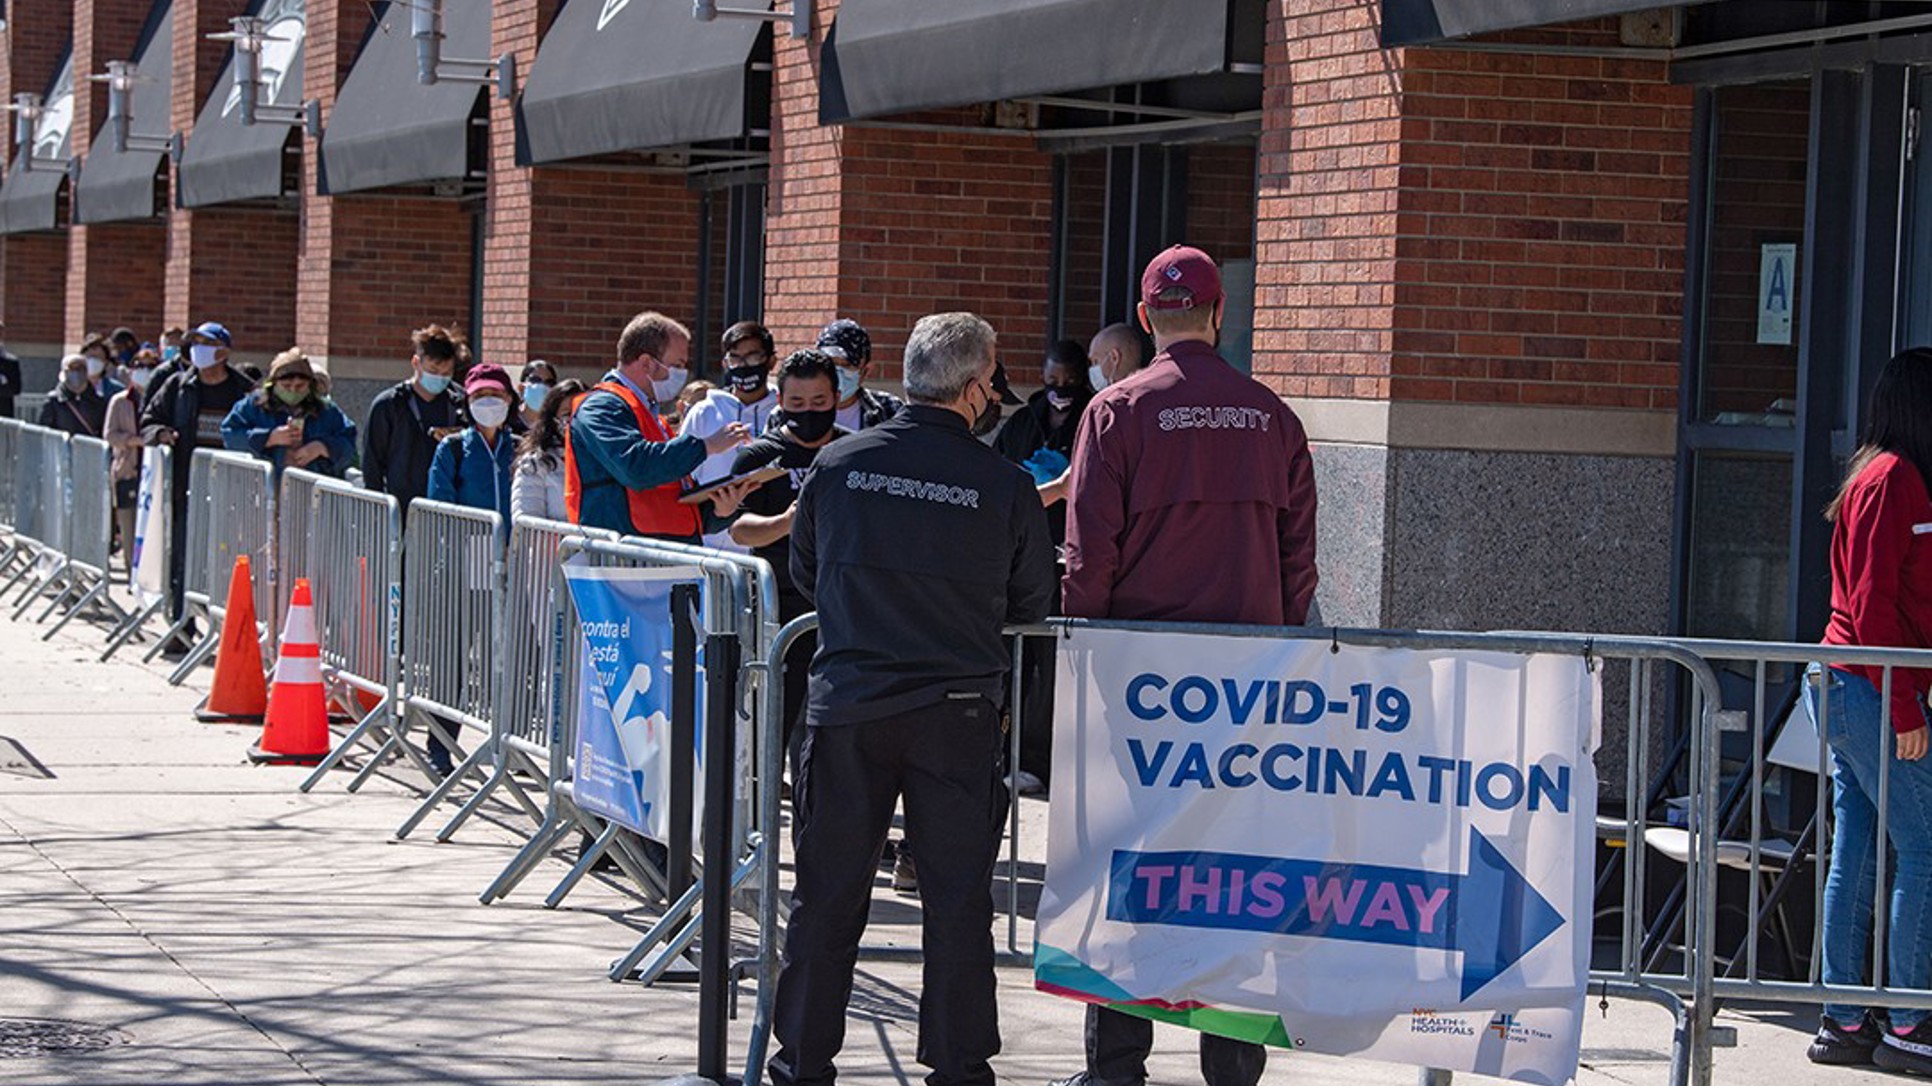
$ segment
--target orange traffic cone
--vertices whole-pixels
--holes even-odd
[[[213,723],[261,723],[266,706],[267,695],[252,592],[251,571],[247,555],[237,555],[233,569],[211,692],[194,713],[199,721]]]
[[[319,640],[308,579],[297,579],[285,622],[262,738],[249,752],[250,759],[258,763],[289,764],[315,764],[329,753],[331,741],[321,668]]]

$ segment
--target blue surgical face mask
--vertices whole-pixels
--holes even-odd
[[[1089,378],[1091,386],[1097,392],[1107,387],[1109,383],[1101,366],[1096,363],[1089,366]]]
[[[863,386],[863,377],[858,369],[841,366],[837,369],[837,378],[838,396],[841,403],[846,401],[857,395]]]
[[[525,385],[522,392],[522,398],[527,409],[533,412],[540,410],[551,389],[551,385],[541,382],[530,382]]]
[[[449,375],[436,374],[425,371],[420,374],[419,383],[422,390],[432,396],[441,395],[449,386],[452,379]]]
[[[170,345],[162,349],[161,357],[162,363],[172,363],[179,359],[181,352],[179,346]]]

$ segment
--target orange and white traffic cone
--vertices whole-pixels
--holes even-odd
[[[267,695],[252,592],[251,570],[248,555],[237,555],[233,568],[213,680],[209,695],[194,712],[201,722],[258,724],[263,721]]]
[[[319,640],[308,579],[297,579],[287,613],[273,685],[269,695],[265,727],[260,741],[248,751],[250,759],[258,763],[279,764],[316,764],[330,752],[331,739],[321,668]]]

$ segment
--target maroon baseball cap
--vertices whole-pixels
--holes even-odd
[[[471,368],[465,379],[464,387],[467,395],[473,395],[480,389],[494,384],[505,397],[515,400],[519,397],[507,373],[499,366],[488,363],[480,363]]]
[[[1189,246],[1176,245],[1157,255],[1145,268],[1141,281],[1141,300],[1150,309],[1165,310],[1190,309],[1201,306],[1210,306],[1222,297],[1223,291],[1218,269],[1210,257],[1200,250]],[[1159,300],[1160,293],[1179,287],[1190,293],[1186,299],[1163,301]]]

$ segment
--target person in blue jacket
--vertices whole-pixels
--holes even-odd
[[[464,384],[471,426],[440,440],[431,464],[427,497],[432,500],[497,511],[507,528],[511,518],[511,473],[516,441],[508,426],[511,410],[518,397],[508,374],[499,366],[483,363],[471,367]]]
[[[327,396],[325,379],[317,375],[305,353],[293,347],[273,358],[267,376],[253,392],[234,403],[220,426],[225,448],[252,454],[271,463],[277,476],[288,466],[340,478],[354,463],[357,427]]]

